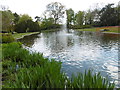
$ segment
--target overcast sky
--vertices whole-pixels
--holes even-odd
[[[41,16],[41,14],[45,11],[46,7],[46,5],[52,2],[59,2],[63,4],[67,9],[71,8],[75,11],[84,10],[86,10],[95,5],[95,3],[101,3],[102,6],[103,4],[103,6],[109,3],[116,3],[116,4],[120,1],[118,0],[0,0],[0,5],[4,5],[9,7],[9,9],[13,12],[17,12],[19,14],[27,14],[31,16],[33,18],[36,16]]]

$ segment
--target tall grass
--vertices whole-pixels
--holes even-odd
[[[3,44],[3,55],[2,59],[3,69],[2,75],[3,73],[3,88],[114,88],[115,86],[113,82],[112,85],[109,81],[101,76],[100,73],[96,74],[93,75],[91,71],[90,70],[84,74],[80,73],[76,76],[74,76],[74,75],[70,78],[67,77],[64,72],[61,71],[61,64],[63,63],[53,60],[55,59],[49,60],[47,59],[49,58],[44,58],[42,54],[38,53],[31,53],[27,50],[22,48],[22,45],[23,44],[14,42],[15,43]]]

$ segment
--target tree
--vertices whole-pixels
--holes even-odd
[[[41,19],[39,16],[38,16],[35,17],[35,18],[37,22],[42,20]]]
[[[71,9],[67,9],[69,10],[66,10],[67,22],[67,26],[68,28],[72,25],[70,24],[74,24],[75,17],[74,16],[74,11]]]
[[[101,17],[100,18],[101,26],[111,26],[119,24],[118,23],[118,12],[120,12],[113,7],[114,4],[109,4],[107,5],[101,9],[100,14]]]
[[[14,23],[17,24],[20,18],[20,17],[16,12],[12,15],[14,15]]]
[[[40,27],[38,23],[39,22],[33,22],[32,18],[28,15],[26,14],[25,14],[21,16],[18,22],[15,26],[15,31],[19,33],[31,32],[40,31]]]
[[[54,24],[59,24],[57,23],[61,22],[61,18],[65,17],[63,16],[65,12],[64,8],[65,10],[65,8],[61,3],[57,2],[54,2],[47,5],[47,10],[45,10],[49,13],[50,17],[54,18]]]
[[[2,30],[9,32],[13,31],[14,17],[13,13],[9,10],[4,10],[6,11],[1,11],[2,13]]]
[[[53,27],[54,23],[54,19],[52,18],[47,18],[49,19],[44,18],[41,25],[41,29],[48,29],[55,28]]]
[[[84,21],[84,11],[79,11],[76,15],[76,24],[79,25],[83,25]]]
[[[94,16],[91,10],[88,10],[85,14],[84,22],[85,20],[85,25],[89,25],[93,24]]]
[[[15,31],[19,33],[23,33],[27,32],[26,21],[23,21],[15,25]]]
[[[32,19],[28,14],[22,14],[24,15],[20,16],[20,18],[18,22],[18,23],[29,20],[33,20]]]
[[[34,22],[31,20],[27,20],[26,26],[27,28],[27,32],[33,32],[40,31],[40,27],[38,23],[39,22]]]

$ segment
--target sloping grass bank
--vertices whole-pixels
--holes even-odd
[[[39,32],[28,32],[26,33],[18,33],[12,34],[13,38],[17,39],[22,38],[25,36],[33,34],[41,33]]]
[[[75,29],[81,31],[89,31],[96,32],[100,32],[100,30],[105,29],[109,29],[109,31],[105,31],[103,32],[114,33],[120,33],[120,26],[105,26],[107,27],[103,27],[91,28],[79,29]]]
[[[112,85],[109,81],[101,76],[100,73],[96,74],[93,75],[91,71],[85,72],[85,74],[79,73],[78,76],[74,76],[74,75],[70,78],[67,77],[64,72],[61,71],[61,64],[63,63],[53,60],[55,59],[48,60],[48,58],[44,58],[42,54],[34,52],[30,52],[22,47],[22,44],[18,42],[13,42],[15,43],[3,44],[2,45],[2,49],[3,47],[2,53],[3,51],[2,61],[2,65],[3,69],[2,74],[3,77],[2,78],[3,83],[2,87],[5,88],[114,88],[115,86],[113,82]]]
[[[17,39],[24,38],[22,37],[26,36],[34,34],[37,34],[41,32],[29,32],[27,33],[17,33],[13,34],[9,33],[0,33],[0,37],[1,35],[0,39],[0,43],[8,43],[13,42]]]

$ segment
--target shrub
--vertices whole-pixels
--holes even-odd
[[[16,41],[15,40],[12,36],[11,34],[2,34],[2,43],[8,43]]]

